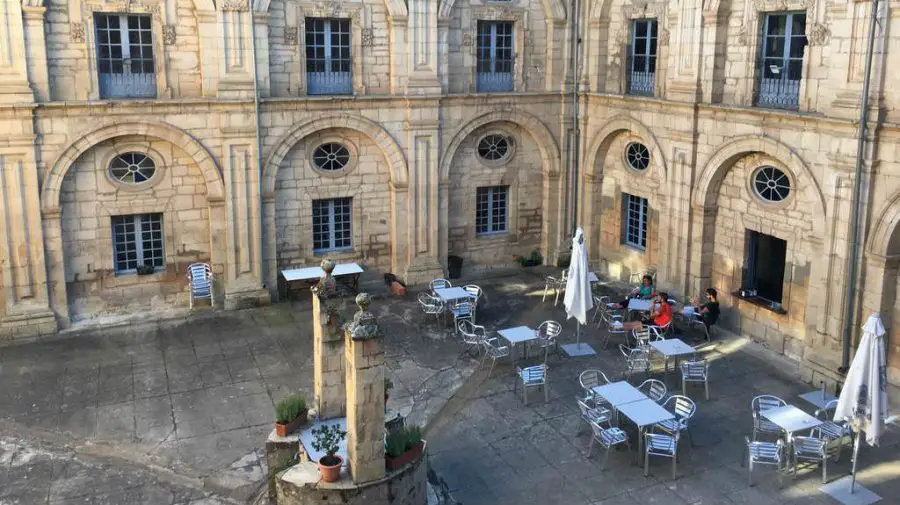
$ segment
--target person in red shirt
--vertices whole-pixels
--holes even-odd
[[[642,329],[644,325],[651,325],[659,327],[663,327],[672,322],[673,313],[672,309],[668,302],[668,294],[660,291],[654,299],[651,306],[651,310],[648,316],[644,317],[642,321],[627,322],[622,325],[625,330]]]

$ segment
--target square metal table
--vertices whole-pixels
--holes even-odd
[[[821,390],[815,390],[799,395],[799,397],[810,403],[820,409],[825,408],[829,402],[839,399],[836,396],[828,392]]]
[[[608,401],[614,408],[624,404],[649,399],[646,395],[626,381],[619,381],[610,383],[592,388],[592,392]]]
[[[664,372],[665,381],[668,385],[668,363],[670,358],[675,358],[675,369],[678,370],[679,360],[681,356],[691,354],[696,354],[696,350],[691,346],[679,339],[675,338],[661,340],[651,341],[650,346],[656,351],[663,355],[665,359]]]
[[[643,462],[643,432],[647,426],[651,426],[663,421],[675,419],[674,415],[652,400],[648,398],[644,400],[623,404],[618,409],[619,413],[624,415],[637,425],[639,438],[638,449],[639,461]]]
[[[651,309],[651,300],[644,300],[636,298],[631,298],[628,303],[627,310],[631,312],[649,312]]]
[[[497,333],[511,345],[511,356],[514,367],[516,362],[516,344],[523,344],[524,357],[527,358],[527,342],[537,338],[536,330],[526,326],[521,326],[499,330]]]
[[[311,285],[316,283],[325,273],[321,267],[317,266],[306,267],[281,270],[281,275],[285,284],[284,294],[287,295],[296,290],[291,288],[291,284],[298,281],[304,281]],[[360,274],[364,272],[363,268],[356,263],[345,263],[341,264],[337,264],[331,274],[337,282],[339,280],[355,293],[358,292],[358,282]],[[338,279],[342,277],[345,279]]]
[[[802,410],[792,405],[783,406],[759,411],[761,415],[787,432],[789,436],[794,432],[804,430],[811,430],[824,422],[808,414]]]
[[[442,301],[447,302],[462,299],[470,298],[473,296],[461,287],[452,287],[446,288],[435,289],[434,292]]]

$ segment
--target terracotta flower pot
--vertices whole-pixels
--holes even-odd
[[[395,458],[385,455],[386,464],[386,468],[391,471],[397,470],[407,464],[417,460],[422,456],[425,445],[424,439],[422,442]]]
[[[307,413],[305,410],[302,414],[293,420],[285,424],[275,422],[276,435],[280,437],[285,437],[289,435],[305,424],[307,420]]]
[[[397,296],[403,297],[406,293],[406,289],[403,285],[396,281],[391,282],[391,289],[393,293]]]
[[[318,466],[323,481],[328,482],[335,482],[339,480],[341,467],[343,463],[343,459],[339,455],[329,456],[326,455],[319,459]]]

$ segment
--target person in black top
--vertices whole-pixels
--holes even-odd
[[[699,304],[699,300],[695,301],[694,307],[695,313],[705,326],[708,336],[710,327],[716,323],[720,314],[720,307],[718,302],[716,289],[712,288],[708,288],[706,291],[707,302],[701,305]]]

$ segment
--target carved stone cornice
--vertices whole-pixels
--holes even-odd
[[[666,14],[667,10],[667,6],[665,2],[649,2],[646,0],[635,0],[630,3],[627,3],[622,6],[622,14],[625,19],[634,19],[655,18],[661,20]]]
[[[339,1],[319,1],[321,2],[307,3],[300,4],[299,22],[303,25],[305,17],[338,18],[348,18],[355,24],[361,21],[362,4],[346,3]]]
[[[514,8],[507,6],[481,6],[472,8],[472,18],[478,20],[514,21],[521,21],[524,16],[525,10],[521,8]]]
[[[249,10],[249,4],[248,0],[225,0],[221,2],[220,10],[227,12],[245,12]]]
[[[155,20],[160,21],[162,12],[160,2],[154,2],[150,1],[144,2],[140,2],[133,0],[120,0],[120,1],[109,3],[103,3],[84,1],[82,3],[82,14],[84,19],[89,19],[96,12],[133,13],[145,13],[150,14]]]

